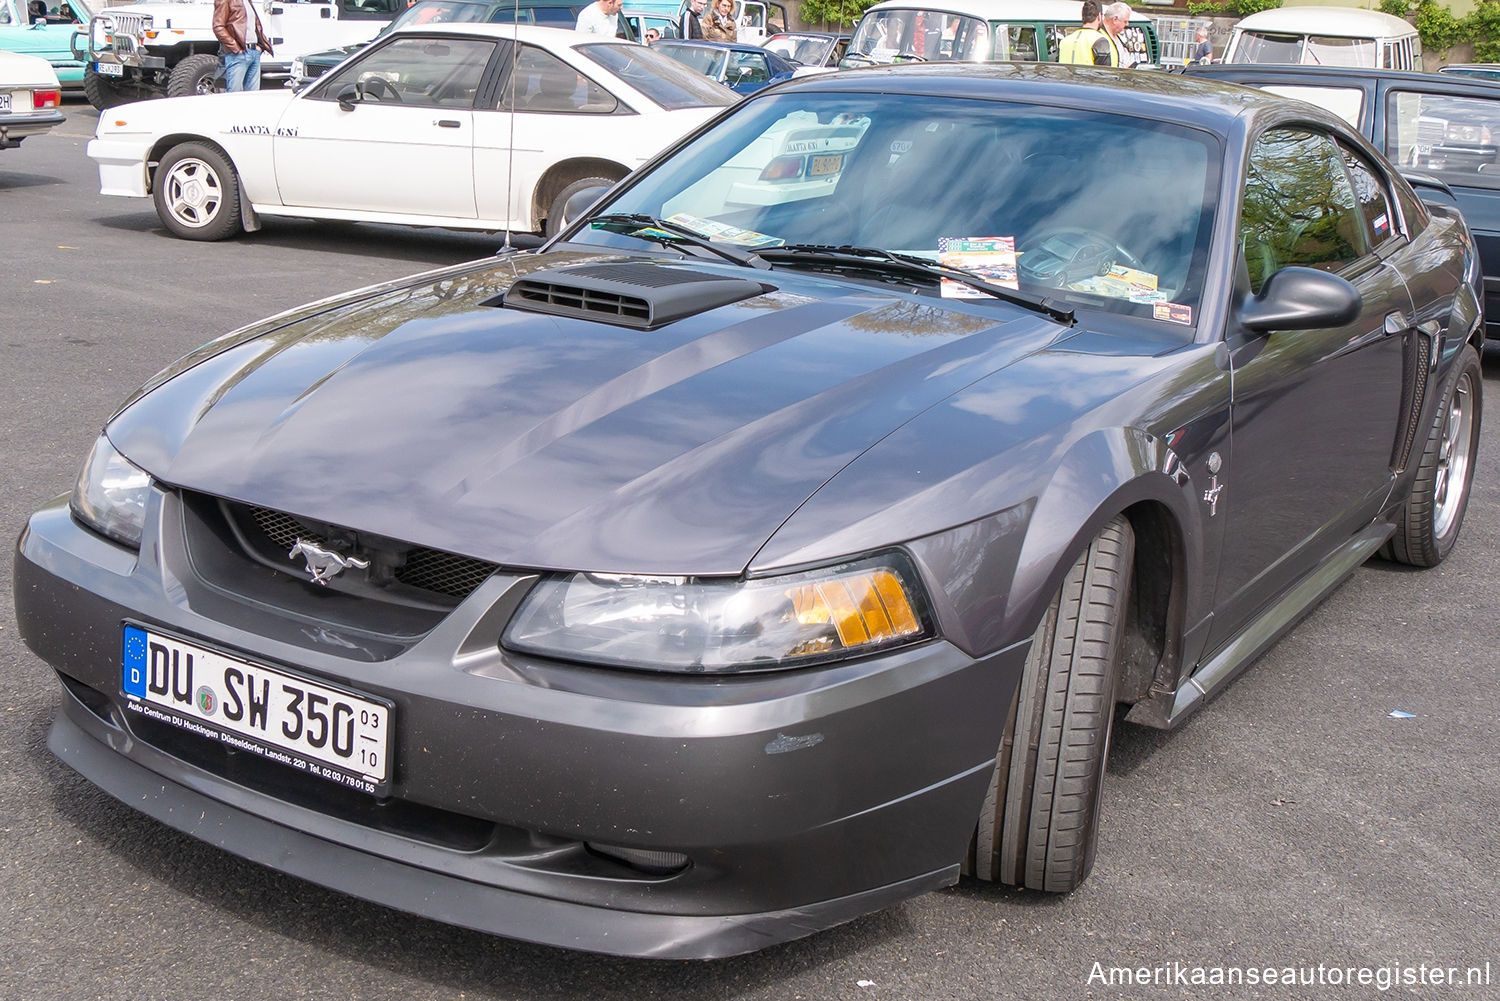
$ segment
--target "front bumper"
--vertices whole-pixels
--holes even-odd
[[[145,197],[149,195],[148,171],[151,136],[142,134],[117,134],[90,140],[86,148],[87,155],[97,163],[100,181],[100,194],[129,197]]]
[[[316,631],[263,612],[252,632],[224,613],[224,598],[196,585],[167,518],[153,517],[139,558],[75,524],[62,499],[33,516],[18,543],[15,567],[16,614],[26,643],[57,670],[67,692],[48,744],[60,758],[127,805],[241,856],[359,897],[450,923],[529,941],[614,954],[713,959],[793,939],[954,881],[983,797],[1025,650],[1017,646],[977,662],[943,641],[843,665],[729,678],[653,675],[516,659],[494,642],[532,578],[499,572],[403,652],[374,661],[322,646]],[[352,686],[397,706],[396,774],[387,800],[363,796],[124,712],[120,691],[119,632],[126,617],[160,626],[257,660]],[[668,872],[632,866],[629,853],[669,853],[688,862]]]

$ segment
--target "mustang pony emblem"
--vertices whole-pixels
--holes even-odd
[[[367,569],[371,565],[369,560],[349,555],[345,555],[323,547],[314,542],[298,538],[288,555],[292,560],[301,554],[314,583],[325,586],[329,580],[343,572],[346,568]]]

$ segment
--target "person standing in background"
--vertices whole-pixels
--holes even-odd
[[[1100,27],[1101,9],[1097,0],[1084,0],[1081,10],[1082,27],[1065,36],[1059,46],[1059,62],[1066,64],[1106,66],[1119,65],[1115,58],[1115,49],[1108,36]]]
[[[260,67],[261,53],[273,55],[274,51],[251,0],[215,0],[212,23],[213,31],[221,46],[221,56],[224,67],[225,87],[227,91],[260,90]]]
[[[689,8],[683,12],[680,35],[684,39],[704,39],[704,34],[701,19],[707,0],[689,0]]]
[[[575,30],[586,33],[612,38],[616,36],[618,29],[618,15],[622,7],[622,0],[596,0],[581,11],[576,21]]]
[[[1209,37],[1208,28],[1199,26],[1195,34],[1196,45],[1192,58],[1192,62],[1198,64],[1208,64],[1213,62],[1213,47]]]
[[[706,40],[724,42],[737,42],[737,23],[734,15],[735,5],[734,0],[715,0],[714,11],[703,21],[703,35]]]

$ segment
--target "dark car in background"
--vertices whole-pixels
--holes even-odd
[[[516,23],[573,29],[579,14],[592,0],[422,0],[393,19],[376,37],[380,37],[400,28],[449,22],[495,23]],[[370,43],[366,42],[313,53],[293,60],[291,83],[296,86],[317,78]],[[618,37],[636,40],[634,26],[621,14],[619,19]]]
[[[1355,126],[1403,170],[1431,175],[1447,185],[1478,245],[1483,278],[1487,338],[1500,340],[1500,83],[1462,76],[1360,68],[1278,65],[1212,64],[1185,68],[1192,75],[1253,86],[1323,107]]]
[[[1432,567],[1458,542],[1480,431],[1479,303],[1465,278],[1474,250],[1458,220],[1431,214],[1376,149],[1331,113],[1243,88],[1132,70],[930,63],[807,76],[749,96],[613,187],[546,245],[330,297],[226,334],[166,368],[106,420],[72,491],[33,513],[16,544],[13,592],[21,638],[57,672],[61,704],[47,743],[63,761],[125,804],[213,845],[331,888],[450,923],[563,947],[659,958],[708,958],[769,947],[972,875],[1055,893],[1078,887],[1102,853],[1180,858],[1171,880],[1202,876],[1193,854],[1099,840],[1098,811],[1117,706],[1135,723],[1171,728],[1198,711],[1370,556]],[[1101,150],[1132,184],[1101,211]],[[1324,699],[1296,675],[1271,680],[1290,699]],[[143,893],[180,875],[142,870]],[[1350,665],[1349,691],[1379,686]],[[1419,609],[1418,580],[1392,582]]]
[[[656,42],[655,49],[710,79],[720,83],[741,94],[747,94],[774,83],[791,78],[798,67],[775,53],[754,45],[738,43],[675,39]]]

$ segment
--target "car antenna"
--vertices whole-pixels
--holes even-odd
[[[506,181],[506,213],[507,223],[500,253],[508,256],[513,249],[511,237],[513,218],[512,196],[513,190],[515,117],[517,108],[515,99],[516,87],[516,67],[518,59],[519,41],[519,0],[513,0],[512,43],[510,69],[500,96],[502,102],[508,103],[509,123],[509,133]]]

